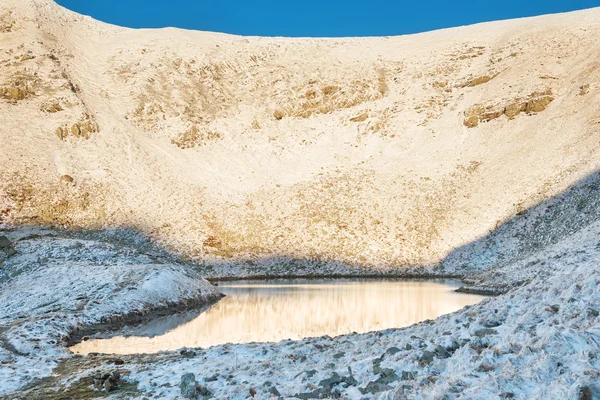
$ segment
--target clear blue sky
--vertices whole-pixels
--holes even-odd
[[[438,0],[421,1],[383,0],[304,0],[300,1],[280,0],[56,0],[59,4],[78,12],[109,23],[136,28],[164,27],[168,26],[245,35],[276,36],[304,36],[321,37],[397,35],[488,21],[553,13],[600,6],[600,0],[505,0],[501,1],[475,0],[460,1]]]

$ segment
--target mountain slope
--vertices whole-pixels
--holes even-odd
[[[299,39],[243,37],[175,29],[133,30],[107,25],[65,10],[49,0],[7,0],[0,8],[0,224],[48,224],[71,228],[129,227],[143,232],[167,248],[191,259],[215,265],[259,269],[286,260],[289,271],[302,262],[339,263],[372,271],[400,267],[434,266],[453,250],[478,239],[522,211],[557,194],[598,168],[600,121],[600,9],[517,20],[497,22],[400,37],[332,39]],[[454,273],[458,267],[446,262],[444,273]]]

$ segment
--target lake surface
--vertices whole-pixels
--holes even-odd
[[[155,320],[146,325],[120,331],[117,336],[109,338],[94,338],[71,347],[72,351],[81,354],[93,352],[115,354],[152,353],[189,347],[207,347],[220,344],[276,341],[326,335],[334,336],[355,332],[361,333],[383,329],[404,327],[428,319],[432,319],[476,303],[486,297],[454,292],[460,282],[443,280],[430,281],[412,280],[283,280],[279,281],[231,282],[219,284],[218,289],[227,296],[202,313],[188,313]]]

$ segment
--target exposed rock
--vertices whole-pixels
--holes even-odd
[[[398,380],[399,378],[396,374],[394,370],[390,368],[383,368],[381,372],[381,376],[374,382],[382,384],[388,384]]]
[[[73,183],[74,179],[69,175],[62,175],[60,178],[60,182],[63,183]]]
[[[497,333],[497,331],[493,329],[487,328],[483,328],[485,329],[479,329],[474,332],[474,335],[478,337],[484,337],[488,335],[495,334]]]
[[[205,128],[198,128],[197,126],[193,126],[182,133],[176,138],[171,140],[171,143],[177,146],[182,149],[191,148],[204,145],[209,142],[217,140],[222,138],[222,134],[220,132],[209,130]]]
[[[210,377],[204,379],[205,382],[210,382],[217,381],[219,376],[219,374],[215,374]]]
[[[201,384],[196,383],[196,390],[197,394],[206,398],[206,397],[210,397],[213,395],[211,391],[205,386],[199,385]]]
[[[23,79],[17,79],[7,86],[3,87],[0,87],[0,97],[5,99],[12,103],[16,103],[18,101],[23,100],[35,94],[31,85]]]
[[[363,113],[350,119],[351,122],[361,122],[365,121],[368,117],[369,116],[367,112]]]
[[[543,92],[534,92],[525,98],[518,98],[505,105],[499,104],[486,106],[479,104],[473,106],[465,112],[465,117],[463,124],[470,128],[476,127],[481,122],[488,122],[506,114],[507,119],[512,119],[523,112],[530,114],[540,112],[544,110],[554,99],[551,89],[549,89]]]
[[[401,378],[403,380],[414,380],[416,376],[416,373],[412,371],[402,371]]]
[[[589,91],[590,86],[589,83],[584,83],[580,88],[580,92],[578,94],[582,96],[583,95],[585,95],[590,92]]]
[[[278,390],[275,386],[273,386],[269,388],[268,392],[273,395],[276,396],[281,396],[280,392]]]
[[[327,389],[331,389],[331,387],[335,386],[344,381],[343,377],[338,374],[338,373],[334,372],[332,376],[329,378],[324,379],[319,382],[318,385],[322,387]]]
[[[365,388],[359,388],[359,391],[363,394],[371,393],[373,394],[384,391],[391,390],[394,388],[390,386],[385,384],[374,382],[369,382],[366,386]]]
[[[195,352],[191,350],[186,349],[182,349],[179,354],[187,358],[191,358],[196,356],[196,352]]]
[[[108,379],[104,381],[103,386],[105,391],[108,392],[109,392],[113,390],[114,386],[110,380],[111,379]]]
[[[419,360],[424,363],[431,363],[434,359],[435,354],[432,352],[428,351],[424,351]]]
[[[71,125],[70,127],[67,125],[60,127],[58,127],[55,131],[56,136],[62,140],[66,140],[70,136],[77,138],[89,139],[91,133],[99,132],[99,127],[97,123],[87,114],[82,120]]]
[[[180,384],[181,394],[182,397],[190,399],[195,399],[197,392],[195,375],[192,373],[187,373],[182,375]]]
[[[2,251],[7,255],[5,256],[10,257],[17,253],[16,252],[12,243],[6,236],[0,236],[0,251]]]
[[[502,322],[495,320],[488,320],[483,323],[483,326],[487,328],[494,328],[499,326],[502,325]]]
[[[325,397],[330,395],[328,394],[326,390],[322,389],[317,389],[311,392],[298,393],[293,396],[293,397],[298,398],[304,400],[312,399],[316,399],[327,398]]]
[[[113,372],[100,374],[95,375],[93,380],[95,388],[99,390],[103,390],[107,392],[110,392],[118,388],[118,387],[121,382],[121,376],[119,371],[111,371]]]
[[[493,74],[495,75],[484,75],[473,78],[468,81],[461,86],[463,87],[472,87],[480,85],[488,82],[494,78],[497,74]]]
[[[446,348],[440,345],[436,345],[434,351],[438,356],[438,357],[445,358],[449,357],[450,355]]]
[[[512,119],[522,112],[526,111],[526,103],[524,103],[517,101],[518,102],[511,103],[506,106],[504,110],[504,114],[508,117],[506,118]]]
[[[255,389],[251,387],[249,390],[249,393],[251,397],[254,397],[257,393],[256,389]]]
[[[63,108],[60,103],[51,101],[45,103],[40,107],[42,111],[44,111],[50,113],[55,113],[63,110]]]
[[[597,385],[592,385],[594,384],[590,385],[585,385],[580,387],[578,391],[578,395],[577,399],[580,400],[600,400],[600,387]]]
[[[479,119],[477,115],[470,115],[465,119],[463,123],[466,127],[471,128],[478,126],[479,122]]]
[[[396,347],[391,347],[386,350],[386,354],[394,355],[395,354],[401,351],[400,350],[400,349]]]
[[[537,96],[527,101],[525,111],[526,113],[530,113],[541,112],[555,99],[551,96],[547,95],[543,95],[538,97]]]

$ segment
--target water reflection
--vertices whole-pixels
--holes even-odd
[[[122,336],[105,339],[96,339],[83,342],[71,348],[75,353],[86,354],[92,352],[121,354],[152,353],[164,350],[174,350],[184,347],[205,347],[226,343],[242,343],[264,341],[275,341],[325,335],[335,336],[352,332],[362,332],[407,326],[426,319],[431,319],[481,301],[482,296],[454,293],[457,282],[443,281],[346,281],[334,280],[310,281],[295,280],[283,282],[222,283],[218,288],[228,296],[200,315],[189,314],[170,317],[126,333],[128,337]]]

